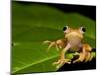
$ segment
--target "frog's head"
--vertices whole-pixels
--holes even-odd
[[[63,29],[65,35],[65,39],[69,40],[67,41],[76,42],[80,42],[83,38],[83,34],[85,33],[86,29],[83,27],[82,27],[75,29],[71,28],[67,26],[66,25]]]

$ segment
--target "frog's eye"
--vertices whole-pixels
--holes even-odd
[[[68,26],[64,27],[63,26],[63,31],[64,31],[68,29]]]
[[[86,32],[86,28],[82,27],[80,29],[82,33]]]

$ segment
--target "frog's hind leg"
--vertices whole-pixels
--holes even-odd
[[[73,63],[80,62],[86,61],[84,62],[86,62],[90,60],[91,56],[91,52],[92,48],[91,49],[90,45],[86,44],[83,44],[82,48],[82,52],[80,53],[79,58],[73,61]]]

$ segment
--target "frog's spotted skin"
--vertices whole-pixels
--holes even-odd
[[[63,28],[65,38],[64,36],[64,39],[60,39],[56,41],[47,41],[49,40],[45,41],[44,42],[44,43],[48,43],[49,44],[48,49],[48,50],[53,46],[55,46],[58,51],[60,50],[58,49],[62,49],[61,53],[60,54],[60,59],[56,62],[52,63],[57,65],[56,69],[57,68],[58,68],[64,64],[66,63],[70,64],[71,62],[72,61],[69,59],[65,59],[65,53],[69,50],[71,49],[77,51],[75,52],[80,51],[79,56],[79,58],[73,61],[72,62],[74,63],[78,62],[82,62],[85,61],[86,62],[90,60],[91,58],[91,53],[90,53],[92,49],[90,45],[86,43],[83,43],[82,41],[84,38],[84,34],[86,30],[84,27],[81,27],[77,29],[70,28],[67,26]]]

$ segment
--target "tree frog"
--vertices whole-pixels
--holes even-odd
[[[86,62],[92,60],[91,53],[92,49],[90,45],[86,43],[83,43],[84,35],[85,31],[86,33],[86,28],[82,27],[76,28],[78,29],[71,28],[67,26],[65,26],[64,28],[63,26],[64,38],[65,39],[61,39],[54,41],[47,41],[49,40],[45,41],[44,42],[44,43],[48,43],[49,44],[48,49],[48,50],[53,46],[55,46],[57,50],[62,49],[60,53],[60,59],[52,64],[57,65],[56,69],[57,68],[58,68],[62,65],[66,63],[70,64],[71,63],[81,62],[85,61]],[[65,53],[69,50],[74,50],[75,52],[79,52],[79,58],[78,58],[73,61],[69,60],[71,59],[66,59],[65,57]]]

